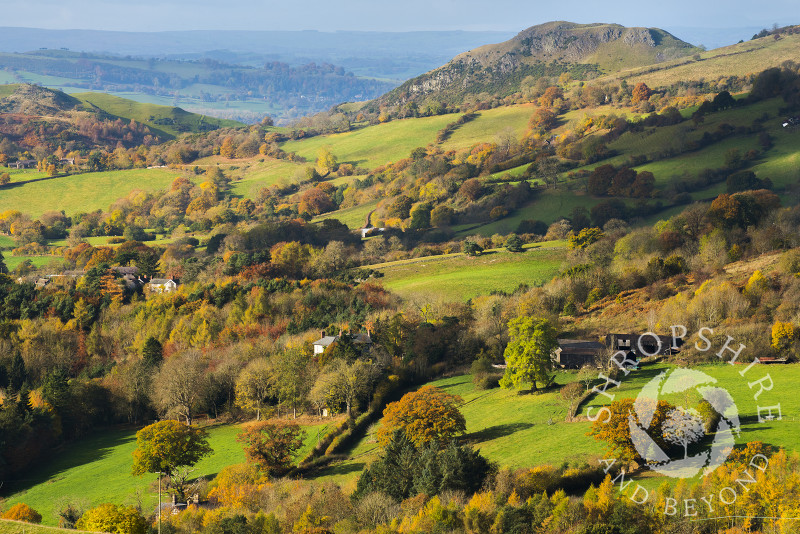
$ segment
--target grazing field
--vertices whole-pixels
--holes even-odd
[[[22,501],[40,512],[46,525],[57,525],[57,517],[53,508],[61,497],[73,497],[85,499],[93,506],[106,502],[121,504],[141,504],[145,513],[155,508],[157,501],[157,487],[152,485],[157,479],[156,475],[131,476],[132,454],[136,447],[136,431],[131,429],[111,429],[97,432],[93,435],[68,444],[49,462],[33,469],[26,474],[27,478],[3,489],[7,507]],[[195,466],[194,476],[212,479],[224,466],[244,462],[244,452],[235,437],[240,430],[240,425],[216,425],[208,428],[210,444],[214,452]],[[303,426],[306,433],[303,447],[297,457],[301,459],[332,426],[330,421]]]
[[[64,529],[42,525],[37,525],[23,522],[0,519],[0,534],[79,534],[91,531],[84,531],[72,529]]]
[[[127,119],[134,119],[138,122],[146,125],[152,129],[165,133],[171,138],[185,132],[199,132],[222,127],[236,127],[244,125],[237,121],[215,118],[188,112],[178,107],[144,103],[105,93],[73,93],[72,96],[88,104],[103,110],[110,114]]]
[[[12,175],[12,183],[0,190],[0,212],[12,209],[19,210],[36,218],[46,211],[64,211],[68,215],[100,209],[107,210],[114,201],[127,195],[134,190],[154,191],[167,189],[172,181],[178,176],[178,172],[167,169],[132,169],[124,170],[89,173],[44,179],[37,179],[35,174],[29,173]]]
[[[315,161],[320,148],[327,147],[338,159],[339,163],[348,163],[362,167],[371,168],[408,157],[414,148],[423,147],[435,141],[437,132],[447,124],[458,119],[458,114],[441,115],[443,116],[397,120],[344,133],[328,135],[286,142],[281,145],[286,152],[295,152],[309,161]]]
[[[60,259],[59,257],[55,256],[13,256],[10,254],[4,254],[4,262],[8,270],[11,271],[26,260],[30,260],[34,266],[38,268],[46,265],[52,261]]]
[[[478,143],[489,142],[497,142],[496,138],[499,134],[512,133],[515,138],[520,139],[528,128],[528,122],[532,114],[537,108],[533,103],[517,105],[504,106],[488,110],[479,111],[475,119],[457,128],[445,142],[441,144],[443,150],[461,149],[468,148]],[[461,115],[454,115],[450,122],[455,121]]]
[[[530,286],[540,285],[549,280],[558,272],[566,254],[563,243],[536,244],[521,253],[511,253],[499,248],[477,257],[468,257],[460,253],[443,256],[433,256],[370,266],[384,273],[384,277],[380,279],[386,288],[404,297],[419,295],[434,296],[451,300],[465,300],[494,291],[511,292],[522,284]]]
[[[489,236],[499,233],[504,235],[516,231],[520,222],[524,220],[540,220],[548,224],[568,216],[575,207],[583,207],[589,210],[603,200],[580,192],[548,189],[540,192],[539,197],[532,202],[510,213],[507,217],[481,225],[476,225],[457,227],[457,237],[463,237],[473,235]]]
[[[528,467],[544,464],[558,466],[564,463],[593,462],[605,453],[605,445],[587,435],[591,424],[586,420],[570,423],[564,422],[567,406],[556,390],[535,394],[498,389],[476,390],[469,374],[433,381],[429,383],[450,393],[461,396],[464,402],[461,408],[467,423],[465,439],[490,460],[507,467]],[[800,449],[800,436],[796,431],[800,400],[785,394],[800,378],[800,364],[777,366],[757,366],[748,373],[751,382],[769,372],[775,381],[775,393],[765,392],[758,403],[752,398],[758,387],[752,391],[739,373],[745,366],[720,364],[693,367],[719,380],[718,385],[728,390],[737,404],[742,422],[742,431],[736,442],[739,446],[757,439],[767,444],[792,450]],[[350,451],[348,460],[331,466],[320,473],[318,479],[337,482],[347,489],[354,489],[358,473],[379,455],[375,437],[379,422]],[[661,372],[677,368],[668,364],[645,365],[624,379],[620,388],[613,390],[617,399],[635,398],[646,383]],[[757,404],[764,406],[782,403],[783,420],[757,423]],[[682,394],[665,395],[665,400],[688,407],[696,406],[700,397],[694,392],[693,396]],[[583,406],[580,414],[585,416],[587,407],[597,408],[609,402],[605,396],[594,396]],[[665,479],[645,471],[642,484],[649,488],[657,487]],[[576,381],[577,373],[568,371],[556,373],[556,384],[561,385]]]
[[[312,222],[319,222],[326,219],[336,219],[353,230],[363,228],[366,221],[367,215],[377,207],[379,201],[377,200],[336,211],[325,213],[314,218]]]

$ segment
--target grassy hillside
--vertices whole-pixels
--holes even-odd
[[[771,36],[699,53],[689,58],[679,59],[652,66],[628,70],[612,75],[611,78],[620,77],[627,78],[629,83],[645,82],[651,87],[664,86],[689,80],[712,80],[720,77],[736,75],[741,76],[758,73],[768,68],[779,66],[787,60],[794,61],[800,60],[800,35],[782,35],[778,41]]]
[[[6,505],[10,506],[18,502],[24,502],[41,513],[45,525],[57,525],[54,505],[61,497],[75,497],[87,500],[93,506],[106,502],[121,504],[141,504],[145,511],[156,508],[157,500],[157,486],[152,485],[157,479],[156,475],[131,476],[132,454],[136,447],[136,431],[131,429],[114,429],[97,432],[93,435],[66,445],[51,461],[35,468],[26,474],[27,478],[12,486],[6,485],[3,489],[7,498]],[[214,452],[195,466],[194,476],[212,479],[224,466],[244,462],[244,454],[236,436],[240,430],[239,425],[217,425],[209,428],[209,443]],[[305,441],[298,457],[302,458],[316,443],[318,435],[324,435],[329,428],[330,422],[305,425]]]
[[[413,149],[434,142],[438,131],[447,124],[457,119],[458,115],[443,115],[431,117],[397,120],[345,133],[335,134],[285,142],[281,147],[288,152],[295,152],[310,161],[315,161],[319,148],[328,147],[341,163],[349,163],[360,166],[371,168],[408,157]]]
[[[127,119],[133,119],[153,129],[165,132],[172,137],[185,132],[200,132],[221,127],[235,127],[243,125],[237,121],[215,118],[188,112],[180,108],[139,102],[105,93],[76,93],[72,96],[111,115]]]
[[[84,531],[72,529],[64,529],[42,525],[37,525],[29,523],[0,519],[0,534],[78,534],[91,531]]]
[[[43,174],[32,171],[11,171],[12,183],[0,190],[0,211],[16,209],[36,217],[47,211],[64,210],[68,215],[100,209],[107,209],[116,200],[135,190],[153,191],[166,189],[177,176],[177,172],[166,169],[132,169],[82,174],[52,178],[45,178]]]
[[[513,291],[521,284],[532,286],[539,285],[549,280],[558,272],[566,253],[565,242],[551,242],[533,245],[522,253],[511,253],[503,249],[495,249],[476,257],[468,257],[460,253],[393,262],[371,266],[385,275],[381,280],[386,288],[404,297],[419,295],[441,297],[450,300],[464,300],[493,291]]]
[[[366,222],[366,216],[377,207],[379,201],[376,200],[353,207],[326,213],[313,219],[315,223],[327,219],[336,219],[353,230],[363,228]]]
[[[476,390],[470,374],[453,377],[436,380],[430,383],[464,399],[462,410],[467,423],[466,440],[488,458],[501,466],[528,467],[547,463],[558,466],[564,463],[593,462],[604,455],[605,445],[587,435],[591,424],[587,421],[565,423],[566,405],[556,390],[536,394],[498,389]],[[783,420],[758,424],[756,415],[757,405],[746,381],[738,374],[744,366],[702,365],[695,368],[717,379],[719,387],[727,389],[738,406],[743,429],[736,444],[757,440],[793,451],[800,449],[800,436],[795,431],[800,400],[777,393],[763,393],[761,400],[782,404]],[[353,489],[359,472],[379,455],[375,439],[376,424],[365,437],[356,444],[349,454],[349,459],[320,473],[319,479],[334,481]],[[614,391],[617,399],[635,398],[643,386],[658,373],[676,368],[670,364],[655,364],[631,373],[620,388]],[[770,372],[775,380],[775,392],[781,387],[787,388],[800,379],[800,364],[775,367],[762,366],[751,370],[753,381]],[[668,401],[688,407],[696,405],[700,397],[681,395],[665,397]],[[573,372],[558,372],[555,383],[562,385],[575,381],[578,376]],[[607,398],[600,396],[591,398],[582,409],[584,416],[588,406],[597,407],[606,404]],[[665,479],[646,474],[648,479],[642,484],[653,488]]]

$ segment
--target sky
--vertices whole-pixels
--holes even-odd
[[[800,6],[798,0],[672,0],[665,2],[634,0],[398,0],[237,0],[230,2],[213,0],[0,0],[0,26],[11,26],[56,29],[87,29],[132,31],[207,30],[314,30],[325,31],[348,30],[371,31],[464,30],[518,31],[533,25],[554,20],[564,20],[581,23],[600,22],[615,22],[626,26],[723,28],[740,27],[771,27],[774,22],[783,25],[800,23]]]

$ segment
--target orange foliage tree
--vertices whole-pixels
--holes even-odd
[[[652,94],[652,91],[645,83],[641,82],[637,83],[632,92],[631,101],[633,103],[637,103],[648,100]]]
[[[410,441],[419,446],[435,440],[443,443],[466,431],[466,421],[458,406],[462,401],[461,397],[447,393],[433,386],[428,385],[405,395],[399,401],[388,404],[383,413],[384,421],[378,432],[378,440],[384,446],[390,441],[393,434],[397,429],[403,430]]]
[[[12,520],[21,521],[39,524],[42,520],[42,515],[24,503],[18,503],[12,507],[2,515],[2,518]]]
[[[634,399],[623,399],[612,403],[606,407],[597,414],[598,418],[594,421],[588,434],[593,436],[597,441],[605,441],[608,446],[607,454],[624,462],[639,460],[640,456],[631,439],[629,423],[629,416],[636,418],[636,412],[634,408]],[[656,406],[652,421],[649,427],[645,429],[652,439],[663,448],[665,447],[662,428],[668,414],[674,407],[664,400],[658,400]]]

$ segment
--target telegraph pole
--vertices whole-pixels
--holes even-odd
[[[161,516],[162,512],[161,493],[161,480],[162,472],[159,471],[158,474],[159,489],[158,504],[158,534],[161,534]]]

